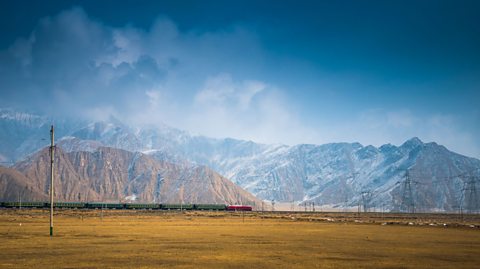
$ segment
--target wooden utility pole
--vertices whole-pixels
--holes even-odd
[[[54,186],[53,188],[54,180],[54,147],[55,149],[54,140],[54,127],[52,124],[50,132],[51,139],[50,154],[51,159],[50,184],[50,235],[52,238],[53,234],[53,212],[54,204],[53,200],[54,194]]]

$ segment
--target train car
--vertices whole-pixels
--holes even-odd
[[[125,205],[124,204],[110,203],[87,203],[86,206],[86,208],[93,209],[124,209]]]
[[[4,202],[4,207],[9,208],[16,208],[20,206],[20,203],[18,202]]]
[[[192,210],[194,209],[194,205],[192,204],[161,204],[161,209],[166,210]]]
[[[74,209],[85,208],[85,205],[87,204],[80,202],[54,202],[54,207],[57,208],[63,208]],[[49,207],[50,207],[50,203],[46,203],[46,206]]]
[[[252,206],[246,205],[228,205],[226,209],[228,210],[226,211],[252,211]]]
[[[160,205],[158,204],[137,204],[133,203],[131,204],[125,204],[125,209],[160,209]]]
[[[41,208],[45,207],[45,204],[47,203],[41,202],[4,202],[3,205],[3,207],[10,208]]]
[[[199,210],[214,210],[218,211],[222,210],[226,210],[226,205],[222,204],[195,204],[194,207],[194,209]]]

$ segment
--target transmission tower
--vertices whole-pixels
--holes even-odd
[[[159,173],[158,175],[157,173],[157,178],[154,193],[153,202],[156,203],[156,202],[160,203],[161,201],[160,197],[161,193],[161,190],[163,182],[163,176]]]
[[[348,190],[345,186],[343,194],[344,195],[343,199],[344,197],[343,211],[346,212],[350,210],[348,210],[349,202],[349,195]],[[356,182],[356,176],[360,174],[361,173],[357,172],[353,171],[350,175],[345,178],[345,185],[348,186],[348,179],[352,179],[353,182]]]
[[[411,181],[409,170],[407,170],[405,174],[405,179],[403,183],[403,188],[401,205],[400,207],[401,211],[406,212],[415,213],[415,203],[412,188],[412,179]]]
[[[466,178],[467,180],[464,184],[463,194],[465,202],[465,208],[467,212],[472,214],[474,213],[478,213],[479,207],[479,201],[478,194],[476,186],[477,182],[477,178],[472,175],[471,175]]]
[[[370,191],[362,191],[361,193],[363,209],[364,212],[369,212],[370,205],[372,197],[372,192]]]
[[[345,212],[349,211],[348,210],[349,199],[348,194],[345,190],[344,196],[344,200],[343,211]]]

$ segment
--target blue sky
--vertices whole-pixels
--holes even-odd
[[[388,143],[399,144],[416,135],[426,142],[435,141],[468,156],[480,157],[480,3],[476,1],[120,1],[15,1],[0,1],[0,76],[1,106],[61,115],[98,119],[104,119],[111,115],[135,124],[167,124],[196,133],[216,137],[233,137],[268,143],[323,143],[343,141],[377,145]],[[50,100],[55,103],[54,108],[46,106]]]

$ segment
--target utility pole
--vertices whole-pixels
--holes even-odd
[[[23,202],[21,200],[20,191],[18,191],[18,196],[19,208],[21,211],[21,206],[22,206],[21,202]]]
[[[50,165],[51,163],[50,180],[50,237],[54,236],[53,235],[53,217],[54,201],[53,203],[54,195],[54,186],[53,188],[54,180],[54,151],[55,147],[54,142],[54,127],[52,124],[50,132],[51,139],[50,154],[51,159]]]

